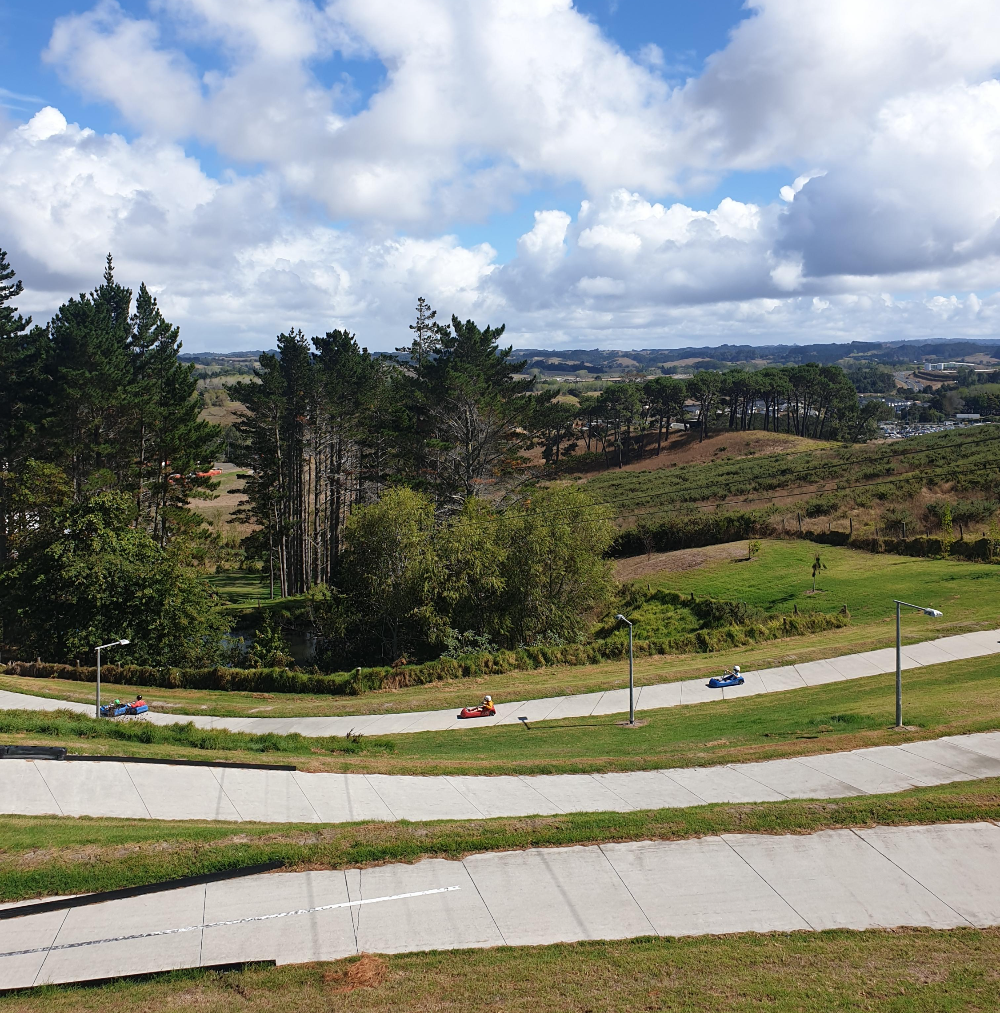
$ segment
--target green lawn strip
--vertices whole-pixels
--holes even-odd
[[[655,938],[403,954],[277,967],[258,965],[227,971],[193,970],[122,980],[95,986],[49,986],[0,996],[0,1011],[70,1013],[111,1010],[117,1013],[145,1013],[149,1010],[199,1009],[211,1013],[246,1011],[281,1013],[451,1011],[463,1013],[633,1013],[644,1010],[668,1010],[672,1013],[833,1013],[840,1011],[877,1011],[883,1013],[985,1013],[1000,1007],[1000,977],[996,971],[1000,929],[905,929],[893,930],[801,932],[677,938]]]
[[[359,736],[305,737],[297,733],[282,734],[270,733],[257,734],[217,729],[199,729],[190,722],[163,726],[140,720],[130,721],[99,719],[66,710],[47,712],[24,710],[0,710],[0,741],[20,742],[27,739],[56,740],[75,753],[87,753],[92,745],[95,752],[113,755],[117,746],[123,755],[157,755],[156,751],[149,753],[134,753],[135,747],[152,746],[178,747],[196,758],[232,753],[242,756],[258,754],[285,754],[290,757],[307,757],[317,754],[353,755],[358,753],[392,751],[395,743],[390,739],[365,739]]]
[[[725,833],[809,833],[832,828],[915,825],[1000,819],[1000,779],[987,779],[890,794],[818,801],[791,800],[774,803],[719,804],[635,812],[584,813],[480,820],[313,825],[234,824],[222,822],[133,820],[24,816],[0,816],[0,901],[116,889],[278,860],[291,869],[315,868],[338,869],[435,857],[456,858],[479,852],[645,840],[678,840]]]
[[[623,715],[568,719],[523,727],[512,725],[457,732],[430,732],[396,736],[395,752],[351,761],[388,773],[537,773],[632,770],[729,763],[852,749],[998,728],[1000,722],[1000,658],[988,657],[907,670],[904,674],[904,719],[910,729],[894,729],[894,673],[776,693],[638,713],[646,725],[633,729],[621,727]]]
[[[624,771],[752,761],[839,751],[1000,728],[1000,658],[988,657],[908,670],[904,674],[904,717],[909,728],[894,729],[894,674],[742,698],[639,713],[646,725],[633,729],[623,728],[621,714],[520,725],[484,727],[379,737],[310,739],[297,736],[245,736],[238,733],[189,731],[175,746],[167,736],[168,730],[142,723],[116,725],[74,715],[63,718],[64,727],[42,712],[14,712],[26,731],[0,734],[0,741],[65,744],[74,751],[186,758],[261,760],[262,754],[249,752],[249,742],[290,743],[285,753],[300,769],[397,774],[520,774]],[[138,740],[100,739],[102,732],[135,735]],[[67,733],[78,727],[97,738],[77,739]],[[216,740],[238,747],[229,751],[211,747]],[[145,727],[150,729],[149,743],[141,741]],[[203,734],[207,749],[196,748]],[[52,735],[44,733],[51,721]]]
[[[269,583],[265,575],[235,570],[221,570],[209,575],[205,578],[214,591],[224,600],[232,604],[253,604],[268,602],[270,598]]]

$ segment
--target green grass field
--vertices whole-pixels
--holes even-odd
[[[1000,779],[987,779],[875,796],[863,796],[818,802],[795,800],[772,803],[708,805],[627,813],[587,813],[480,820],[316,825],[269,824],[19,816],[0,816],[0,902],[116,889],[236,868],[277,860],[290,870],[310,868],[341,869],[434,857],[456,859],[477,852],[645,840],[679,840],[723,833],[805,833],[836,828],[963,822],[1000,818]]]
[[[987,624],[1000,627],[1000,567],[948,559],[934,559],[872,554],[844,547],[818,545],[803,540],[762,540],[760,553],[751,560],[730,560],[690,570],[652,575],[644,580],[653,587],[743,601],[773,612],[835,610],[846,603],[857,631],[894,618],[894,598],[941,609],[943,618],[932,620],[912,612],[906,616],[906,635],[925,639]],[[818,554],[825,568],[816,577],[817,594],[812,595],[812,564]]]
[[[837,1013],[841,1011],[876,1011],[880,1013],[985,1013],[1000,1007],[1000,977],[997,973],[1000,930],[900,930],[889,931],[747,934],[718,937],[647,939],[352,958],[340,962],[270,967],[258,965],[230,971],[187,971],[96,986],[48,987],[0,997],[0,1010],[16,1013],[81,1013],[98,1010],[119,1013],[196,1009],[207,1013],[324,1011],[498,1013],[630,1013],[655,1009],[679,1013]]]
[[[254,606],[265,604],[271,600],[268,574],[256,574],[241,570],[222,570],[211,574],[207,574],[205,578],[212,589],[227,605]]]
[[[908,670],[904,677],[904,717],[911,730],[894,729],[894,678],[892,674],[739,699],[640,712],[647,724],[634,729],[621,728],[622,714],[539,723],[527,729],[519,725],[365,738],[357,750],[341,739],[315,740],[300,738],[273,746],[283,762],[293,762],[302,769],[402,774],[510,774],[623,771],[746,761],[842,750],[1000,727],[1000,659],[989,657]],[[195,758],[199,757],[260,762],[260,741],[242,751],[238,734],[225,741],[231,748],[221,753],[213,747],[214,737],[224,733],[175,732],[179,741],[150,734],[150,742],[101,737],[108,724],[84,717],[74,722],[87,738],[77,737],[65,720],[41,713],[15,712],[19,716],[0,740],[12,742],[43,741],[64,744],[76,752]],[[194,744],[204,735],[204,749]],[[391,742],[391,750],[378,747]]]

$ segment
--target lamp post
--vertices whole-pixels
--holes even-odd
[[[96,647],[97,661],[96,696],[95,717],[99,718],[101,715],[100,711],[101,707],[101,651],[110,647],[129,644],[129,639],[121,639],[114,642]]]
[[[629,725],[634,727],[635,721],[634,697],[633,658],[633,624],[621,614],[617,614],[615,619],[624,622],[628,625],[629,629],[629,699],[630,703],[629,710]]]
[[[902,696],[901,673],[901,607],[905,606],[921,612],[925,615],[931,617],[940,617],[944,614],[936,609],[917,606],[897,600],[893,600],[896,607],[896,728],[902,728]]]

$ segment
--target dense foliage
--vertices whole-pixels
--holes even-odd
[[[250,692],[347,695],[426,684],[442,680],[468,678],[565,665],[576,666],[625,659],[628,655],[628,640],[619,632],[584,643],[538,645],[506,650],[467,652],[458,657],[445,656],[418,664],[365,667],[325,675],[282,668],[237,669],[221,667],[199,669],[153,668],[107,665],[102,671],[102,679],[111,684]],[[711,651],[844,627],[850,623],[848,615],[817,612],[785,615],[770,614],[726,625],[712,625],[676,635],[635,640],[632,646],[637,657]],[[7,665],[1,672],[33,678],[50,678],[92,682],[95,678],[95,668],[19,662]],[[742,603],[713,601],[720,619],[727,610],[738,618]],[[688,605],[675,596],[682,610]]]
[[[422,299],[405,368],[391,357],[370,355],[347,331],[333,331],[308,343],[301,331],[278,336],[278,355],[263,353],[255,380],[231,385],[229,395],[246,409],[238,428],[244,441],[234,452],[253,474],[246,488],[249,499],[247,514],[262,529],[253,548],[264,561],[281,594],[295,594],[336,579],[348,520],[357,508],[375,503],[390,485],[406,485],[428,493],[437,511],[456,512],[473,495],[504,494],[520,463],[518,451],[527,444],[533,401],[525,395],[531,383],[511,377],[524,364],[511,361],[512,350],[498,347],[503,328],[482,327],[453,317],[451,331],[438,324]]]
[[[110,256],[101,286],[62,305],[46,327],[33,327],[10,303],[23,290],[0,250],[0,587],[0,616],[4,644],[21,652],[62,659],[86,656],[98,642],[129,636],[131,657],[177,663],[205,662],[214,656],[224,624],[215,617],[208,590],[184,567],[185,540],[200,524],[185,508],[192,496],[205,495],[211,487],[210,469],[218,444],[216,428],[200,421],[192,366],[179,362],[178,330],[165,320],[144,284],[136,297],[115,281]]]
[[[133,525],[134,505],[124,493],[103,492],[61,513],[59,530],[44,534],[0,574],[0,613],[5,639],[17,645],[23,654],[57,660],[88,659],[95,645],[129,638],[128,657],[140,664],[204,665],[217,658],[228,624],[213,606],[206,584],[179,563],[175,553],[157,543],[148,532]]]
[[[314,611],[325,642],[328,663],[395,662],[400,659],[421,660],[448,650],[455,653],[544,642],[577,641],[586,633],[594,612],[609,601],[613,591],[609,563],[603,558],[614,536],[610,511],[576,488],[545,490],[519,500],[502,511],[484,501],[469,498],[458,513],[436,519],[430,496],[407,488],[390,489],[378,502],[353,512],[346,525],[337,589],[314,592]]]

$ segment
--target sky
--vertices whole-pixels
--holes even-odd
[[[757,344],[1000,336],[1000,7],[995,0],[697,0],[118,0],[0,0],[0,243],[25,286],[18,307],[43,323],[68,298],[97,286],[110,251],[121,283],[147,283],[190,351],[265,349],[280,331],[350,329],[368,348],[384,350],[406,343],[418,295],[440,313],[506,327],[513,345],[538,348],[664,348],[738,341]]]

